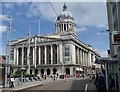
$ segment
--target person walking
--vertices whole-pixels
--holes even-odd
[[[107,92],[106,87],[105,79],[104,75],[100,72],[99,74],[97,87],[97,92]]]
[[[96,73],[95,80],[94,79],[94,84],[96,87],[97,89],[98,87],[98,81],[99,75],[100,74]]]
[[[46,75],[45,73],[44,78],[46,81]]]
[[[53,79],[54,77],[54,82],[55,80],[55,73]]]
[[[11,78],[11,88],[15,87],[14,86],[14,78]]]
[[[110,88],[110,92],[113,92],[115,89],[115,80],[114,80],[112,75],[110,75],[109,78],[109,88],[110,86],[109,90]]]

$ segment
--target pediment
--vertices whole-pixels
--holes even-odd
[[[41,36],[34,36],[30,38],[30,43],[35,43],[36,40],[36,43],[43,42],[53,41],[60,40],[60,38],[54,38]],[[29,42],[29,38],[21,38],[23,39],[19,39],[12,42],[13,45],[17,44],[18,45],[19,44],[23,44],[24,42],[24,44]]]

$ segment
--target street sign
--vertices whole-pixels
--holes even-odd
[[[120,32],[118,31],[113,31],[112,34],[112,44],[115,45],[120,45]]]

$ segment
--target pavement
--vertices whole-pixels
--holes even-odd
[[[3,92],[10,92],[14,91],[23,90],[28,88],[42,85],[47,83],[54,82],[54,80],[52,78],[48,78],[45,80],[46,79],[41,79],[41,81],[38,81],[26,82],[21,85],[18,85],[13,88],[0,88],[0,92],[2,91]],[[92,90],[96,90],[96,89],[92,83],[88,85],[88,89],[89,88],[88,90]],[[62,80],[64,79],[59,79],[59,78],[55,81],[58,81]],[[83,79],[85,79],[84,77]],[[72,77],[72,79],[73,79],[73,78]],[[81,77],[81,79],[82,79],[82,78]]]
[[[90,92],[88,91],[96,92],[97,90],[97,89],[93,82],[92,82],[88,84],[87,91]]]
[[[12,88],[0,88],[0,92],[2,91],[3,92],[10,92],[14,91],[23,90],[28,88],[42,85],[48,83],[53,82],[55,81],[51,78],[47,78],[45,81],[45,79],[41,79],[41,81],[37,81],[33,80],[35,81],[25,82],[20,85],[18,85]],[[55,80],[58,81],[62,79],[60,79]]]

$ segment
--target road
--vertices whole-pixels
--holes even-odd
[[[89,82],[89,80],[87,79],[82,79],[78,78],[76,79],[69,79],[68,81],[64,80],[56,81],[57,82],[52,82],[45,84],[41,85],[43,86],[38,86],[30,88],[23,90],[21,91],[24,92],[25,92],[29,90],[70,90],[68,91],[73,90],[81,90],[81,92],[88,92],[87,91],[88,90],[92,90],[96,88],[93,87],[93,83]],[[84,90],[86,89],[86,91]]]

